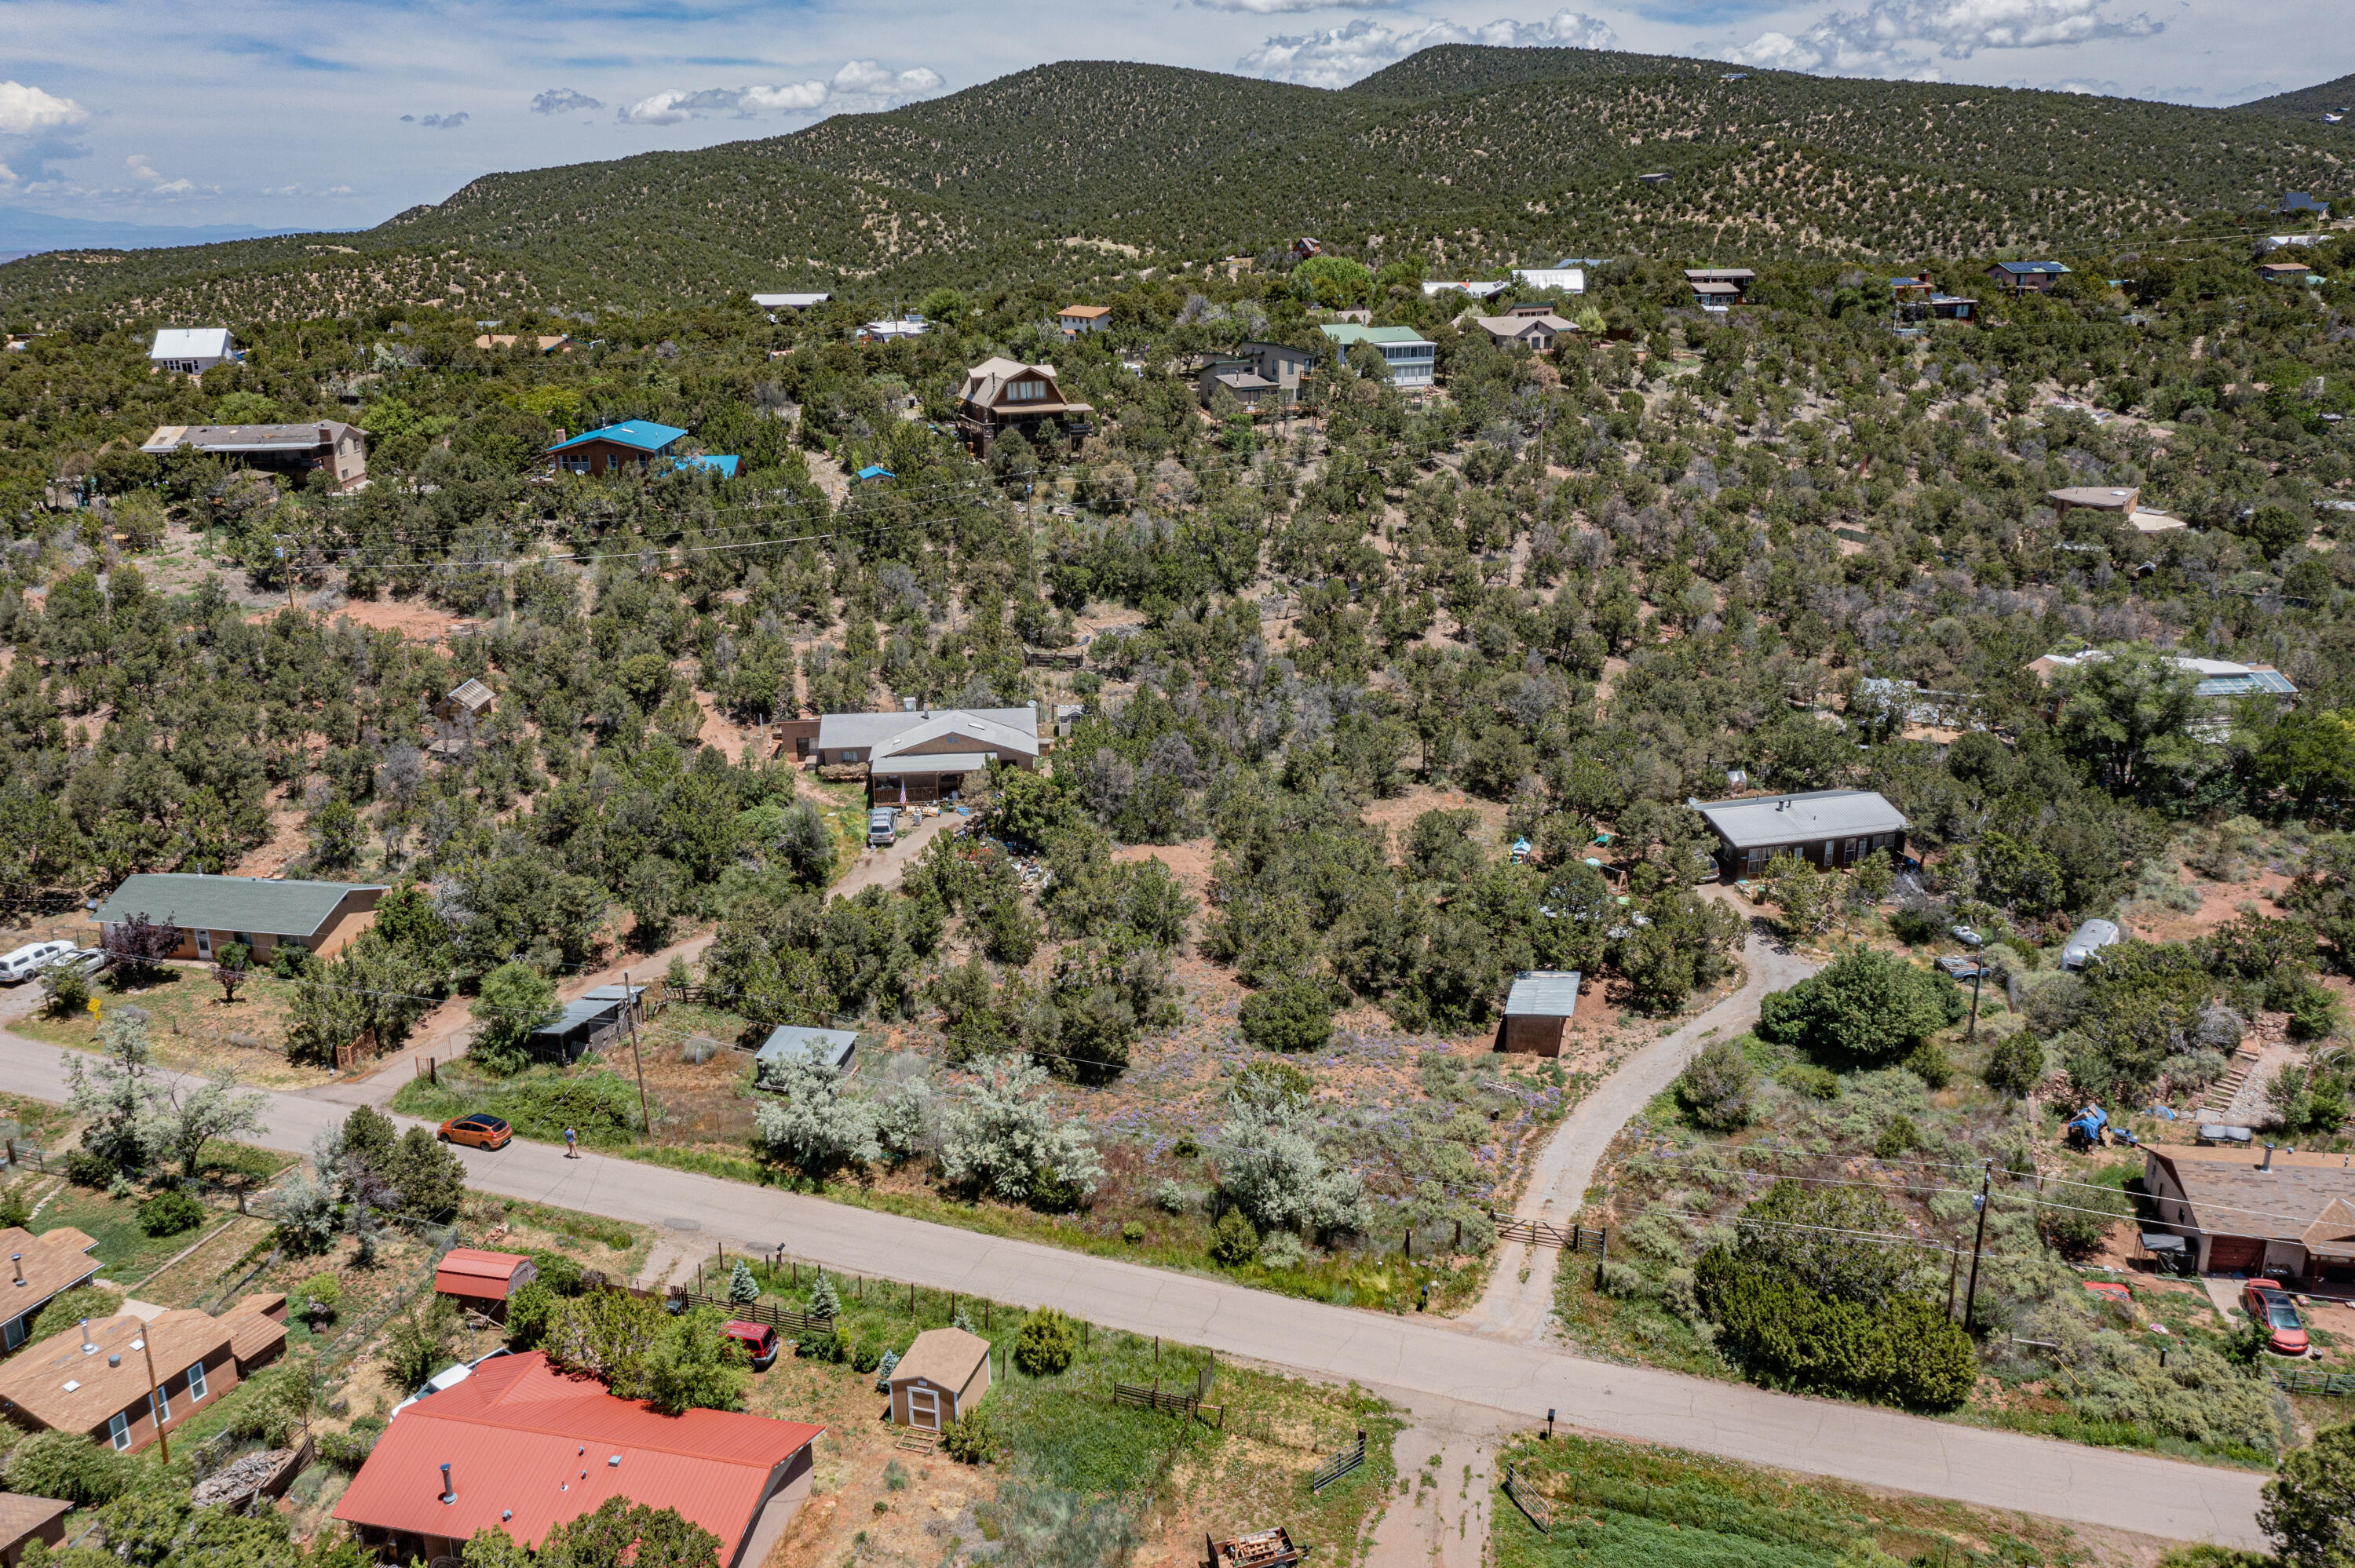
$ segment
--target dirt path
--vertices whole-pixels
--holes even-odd
[[[1523,1423],[1504,1413],[1430,1394],[1399,1392],[1396,1398],[1413,1412],[1413,1421],[1397,1434],[1391,1450],[1401,1489],[1391,1495],[1375,1532],[1366,1568],[1481,1568],[1490,1532],[1497,1451]]]
[[[1754,918],[1742,953],[1746,972],[1742,987],[1673,1033],[1631,1055],[1565,1118],[1535,1160],[1514,1216],[1567,1226],[1583,1208],[1596,1166],[1618,1131],[1677,1078],[1691,1057],[1710,1039],[1737,1035],[1755,1022],[1763,997],[1813,974],[1817,966],[1794,954]],[[1551,1336],[1554,1274],[1559,1260],[1552,1250],[1514,1241],[1502,1245],[1486,1293],[1455,1325],[1467,1331],[1526,1345],[1546,1344]],[[1721,888],[1707,892],[1732,904],[1734,895]]]

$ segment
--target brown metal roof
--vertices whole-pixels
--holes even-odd
[[[905,1357],[894,1366],[890,1381],[895,1387],[921,1379],[936,1387],[961,1390],[990,1352],[990,1343],[980,1336],[951,1327],[925,1330],[917,1336]]]

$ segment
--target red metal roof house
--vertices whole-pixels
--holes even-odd
[[[721,1568],[757,1568],[812,1489],[813,1445],[823,1426],[699,1408],[666,1417],[645,1404],[615,1398],[595,1381],[561,1374],[538,1351],[485,1361],[466,1381],[402,1411],[390,1422],[334,1512],[368,1545],[391,1548],[395,1559],[456,1557],[476,1530],[501,1529],[524,1547],[536,1549],[552,1527],[594,1510],[611,1496],[677,1512],[719,1537]]]

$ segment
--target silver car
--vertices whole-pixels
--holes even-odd
[[[2103,919],[2089,919],[2079,927],[2063,948],[2061,963],[2064,970],[2083,969],[2096,959],[2099,948],[2120,941],[2123,934],[2115,923]]]

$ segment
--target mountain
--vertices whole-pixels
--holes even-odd
[[[2236,106],[2235,112],[2318,122],[2325,112],[2345,114],[2355,108],[2355,75],[2349,75],[2315,86],[2263,98]],[[2355,136],[2355,115],[2351,115],[2341,126],[2330,128],[2344,135]]]
[[[1309,235],[1369,254],[1427,256],[1440,270],[1474,270],[1568,253],[1889,260],[2033,249],[2096,255],[2146,237],[2239,226],[2290,188],[2348,195],[2339,133],[2255,105],[2223,111],[2061,93],[1727,70],[1718,62],[1580,49],[1446,46],[1426,50],[1338,92],[1153,65],[1078,61],[1042,67],[885,113],[839,116],[788,136],[485,177],[368,231],[132,252],[102,267],[82,255],[37,257],[0,268],[0,312],[37,322],[77,311],[250,318],[430,301],[486,313],[536,304],[581,312],[714,302],[752,289],[822,288],[890,300],[932,286],[1084,288],[1122,270],[1199,262]]]
[[[291,232],[240,225],[164,226],[74,218],[0,207],[0,249],[31,251],[72,248],[135,249],[199,245]]]

